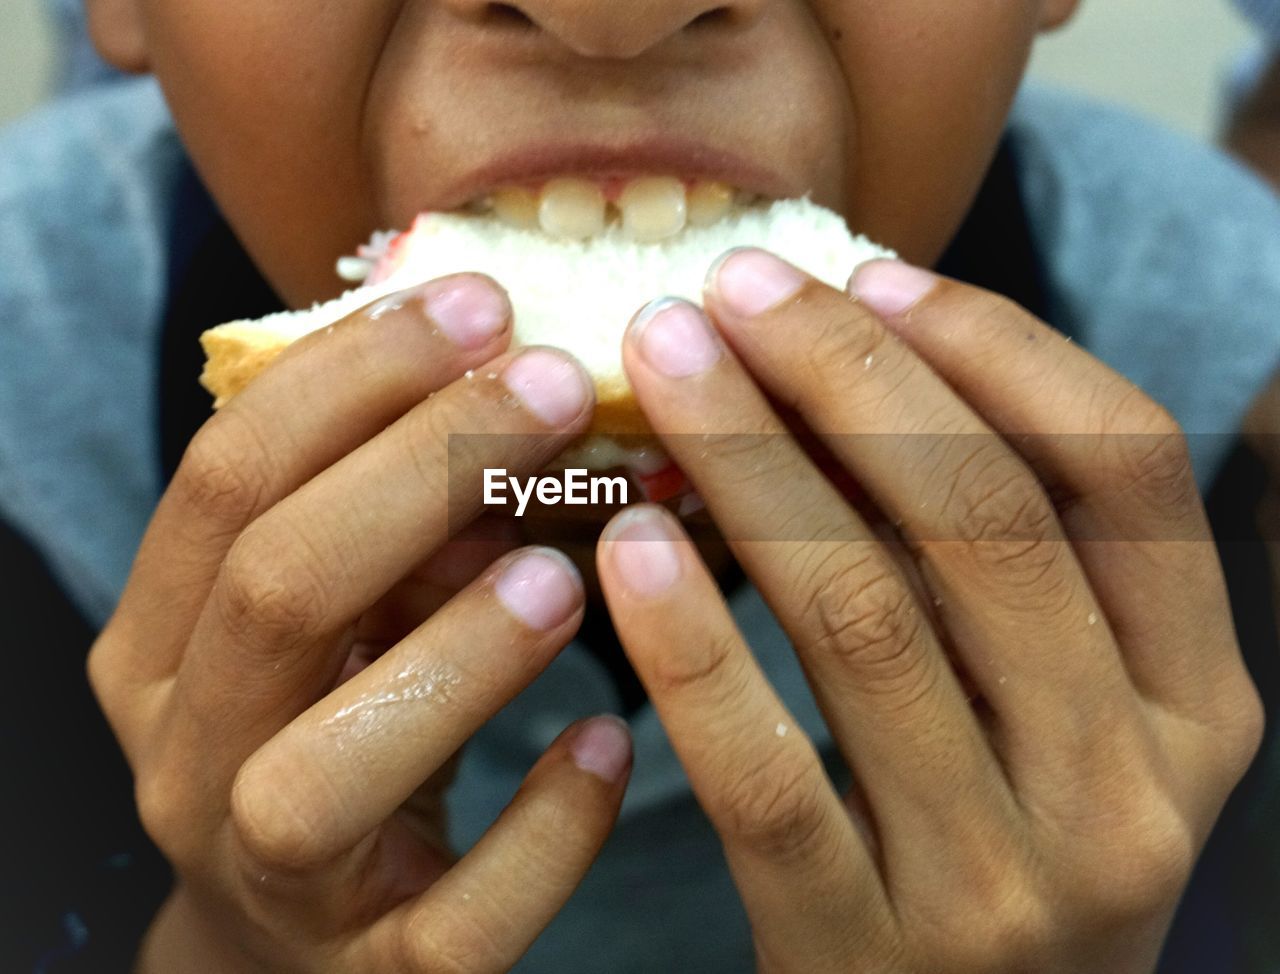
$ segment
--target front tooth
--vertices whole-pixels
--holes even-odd
[[[490,198],[492,209],[495,215],[507,224],[524,229],[532,229],[539,226],[539,202],[533,192],[522,187],[509,187],[495,191]]]
[[[586,239],[604,232],[606,201],[602,191],[595,183],[573,178],[561,178],[549,181],[543,188],[538,210],[538,219],[543,231],[554,237],[574,239]]]
[[[690,224],[701,227],[712,225],[726,216],[734,204],[735,196],[734,188],[724,183],[711,181],[700,181],[693,186],[688,195],[688,219]]]
[[[337,275],[343,280],[354,283],[362,283],[368,278],[374,268],[374,261],[360,256],[343,256],[338,259],[336,267]]]
[[[622,215],[624,232],[632,239],[642,242],[658,241],[679,233],[685,227],[687,212],[686,192],[682,181],[669,177],[646,177],[633,180],[625,187],[617,202]]]

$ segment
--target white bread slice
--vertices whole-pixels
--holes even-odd
[[[712,261],[733,246],[760,246],[771,250],[817,278],[840,289],[859,263],[893,254],[850,232],[842,218],[804,198],[739,210],[709,228],[688,228],[666,242],[642,244],[627,240],[617,226],[586,242],[554,240],[540,233],[510,227],[495,218],[431,212],[418,219],[396,253],[397,269],[386,279],[310,309],[221,325],[200,336],[208,360],[200,380],[221,405],[237,393],[292,341],[329,325],[382,297],[444,275],[470,270],[487,273],[508,290],[515,314],[513,346],[549,345],[567,349],[585,365],[596,383],[597,409],[591,432],[606,435],[650,432],[628,386],[621,363],[621,338],[630,318],[652,298],[669,294],[700,302],[705,275]]]

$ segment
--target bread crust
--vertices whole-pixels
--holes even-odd
[[[275,332],[257,327],[247,322],[236,322],[205,331],[199,338],[207,359],[200,377],[201,385],[214,396],[214,408],[220,408],[243,390],[253,379],[270,365],[292,342]],[[624,377],[619,374],[601,377],[593,376],[596,396],[596,407],[588,434],[619,435],[652,435],[652,431]]]
[[[280,354],[291,342],[264,330],[238,323],[232,323],[205,331],[199,339],[207,358],[200,378],[201,385],[214,396],[214,408],[219,409],[240,392]]]

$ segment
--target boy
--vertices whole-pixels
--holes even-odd
[[[605,531],[588,642],[562,649],[587,612],[579,571],[546,548],[496,556],[493,543],[448,543],[440,435],[459,428],[528,434],[474,465],[534,469],[586,423],[591,398],[574,363],[546,349],[504,356],[510,321],[503,294],[478,274],[433,283],[375,324],[362,314],[290,354],[191,438],[196,391],[177,365],[201,326],[269,303],[236,241],[288,305],[332,294],[332,260],[370,232],[513,182],[646,175],[716,178],[776,196],[809,192],[916,265],[936,264],[1014,296],[1152,388],[1192,432],[1230,432],[1276,365],[1274,201],[1238,174],[1174,142],[1066,101],[1032,95],[998,149],[1030,42],[1071,14],[1071,1],[882,4],[772,0],[488,4],[465,0],[315,6],[95,0],[90,10],[97,46],[119,69],[155,72],[192,160],[236,238],[201,204],[150,89],[138,84],[69,108],[100,143],[71,212],[128,227],[72,264],[88,301],[45,312],[47,264],[22,263],[9,417],[29,435],[6,460],[10,517],[38,542],[79,604],[102,621],[130,580],[90,659],[91,680],[136,775],[141,818],[179,876],[141,951],[140,970],[507,970],[678,970],[1150,970],[1194,856],[1257,746],[1261,718],[1237,646],[1190,464],[1209,482],[1225,457],[1223,437],[1183,438],[1152,400],[1018,306],[897,262],[860,270],[852,302],[755,250],[730,255],[709,274],[706,307],[658,305],[632,322],[625,353],[638,397],[659,431],[772,432],[762,456],[728,435],[702,457],[668,438],[754,587],[730,585],[734,624],[678,524],[651,507],[625,514]],[[785,433],[756,383],[797,411],[912,546],[900,564]],[[131,568],[138,515],[150,500],[153,389],[171,482]],[[51,376],[84,359],[98,359],[61,403],[43,396]],[[632,762],[628,732],[596,711],[629,711],[636,755],[627,808],[617,815]],[[492,380],[456,381],[493,357]],[[66,159],[38,160],[60,188]],[[639,684],[608,646],[615,629]],[[1133,178],[1134,152],[1164,160]],[[781,523],[782,538],[760,543],[759,526]],[[541,750],[519,795],[486,833]]]

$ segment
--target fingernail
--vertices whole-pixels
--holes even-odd
[[[562,354],[544,349],[532,349],[522,353],[505,368],[502,377],[504,384],[531,412],[549,426],[558,427],[566,425],[577,417],[587,408],[591,394],[590,382],[579,365]]]
[[[752,317],[770,309],[795,296],[807,281],[807,277],[797,269],[766,251],[755,248],[736,248],[723,255],[713,264],[708,276],[709,290],[713,290],[719,301],[728,310],[742,317]]]
[[[565,622],[582,603],[583,589],[579,574],[568,558],[554,549],[540,548],[518,555],[501,573],[494,586],[498,598],[508,610],[529,628],[539,631],[547,631]]]
[[[601,715],[588,720],[579,729],[570,747],[576,767],[611,784],[619,781],[631,762],[631,739],[628,727],[620,718],[610,715]]]
[[[647,305],[638,313],[631,326],[631,339],[636,342],[648,364],[661,374],[671,378],[682,378],[705,372],[721,359],[721,351],[719,343],[703,313],[688,302],[675,298],[660,298]]]
[[[507,299],[492,283],[476,275],[460,275],[429,283],[423,288],[423,296],[428,316],[455,345],[465,349],[479,349],[501,333],[507,321],[509,307]]]
[[[681,577],[681,563],[674,536],[666,516],[653,507],[636,507],[628,510],[617,516],[606,529],[603,537],[609,545],[610,556],[622,580],[629,590],[644,597],[656,597],[662,595]]]
[[[938,277],[930,272],[896,260],[876,260],[864,264],[856,270],[849,284],[849,293],[881,317],[892,318],[901,315],[919,302],[938,282]]]

